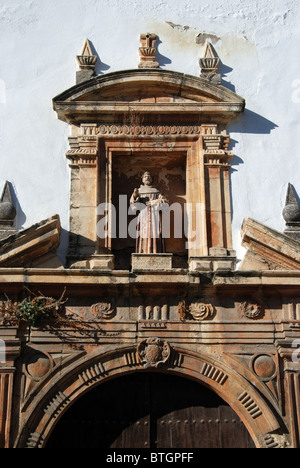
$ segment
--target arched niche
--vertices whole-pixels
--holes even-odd
[[[153,171],[159,185],[168,192],[170,204],[177,203],[187,207],[187,224],[180,242],[170,236],[168,252],[185,254],[190,270],[234,269],[235,265],[235,253],[232,249],[230,188],[229,176],[232,153],[229,149],[229,136],[226,131],[227,124],[238,117],[245,109],[245,102],[240,96],[220,85],[214,84],[207,80],[175,72],[156,69],[139,69],[112,73],[96,77],[73,87],[53,99],[53,104],[59,118],[71,125],[70,149],[67,153],[71,169],[70,230],[69,264],[82,267],[113,269],[118,262],[114,262],[114,256],[118,254],[114,241],[121,233],[115,231],[114,213],[112,208],[118,195],[128,195],[134,188],[144,170]],[[101,240],[97,234],[97,206],[107,204],[108,210],[107,221],[108,235]],[[130,249],[132,244],[122,240],[122,247]]]

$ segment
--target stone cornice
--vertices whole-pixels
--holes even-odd
[[[126,115],[130,112],[137,112],[141,114],[156,115],[195,115],[203,119],[214,116],[216,121],[227,123],[236,118],[244,111],[246,101],[235,93],[220,85],[214,84],[202,78],[195,77],[172,71],[160,70],[136,70],[122,71],[99,76],[79,84],[57,96],[53,100],[53,106],[60,119],[69,123],[77,125],[81,122],[95,122],[95,115],[99,120],[108,114]]]

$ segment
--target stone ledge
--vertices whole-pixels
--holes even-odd
[[[234,271],[236,264],[236,256],[231,256],[225,255],[223,256],[219,256],[197,257],[190,257],[189,262],[189,268],[191,272],[207,272],[230,271]]]
[[[132,272],[143,271],[165,271],[172,270],[172,264],[173,254],[164,253],[160,254],[132,254]]]

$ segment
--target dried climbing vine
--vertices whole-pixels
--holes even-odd
[[[18,325],[22,322],[24,322],[31,326],[37,326],[41,321],[45,320],[54,319],[60,322],[61,318],[60,313],[64,304],[68,301],[64,298],[65,294],[65,290],[59,299],[55,299],[51,297],[46,297],[40,292],[36,295],[26,288],[29,294],[26,298],[19,302],[13,301],[5,294],[6,300],[0,303],[0,324],[7,325]]]

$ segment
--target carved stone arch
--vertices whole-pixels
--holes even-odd
[[[96,352],[91,355],[86,355],[74,363],[61,368],[53,377],[48,378],[45,387],[33,399],[26,412],[28,416],[22,426],[15,447],[20,448],[43,448],[56,424],[65,411],[78,399],[92,388],[111,379],[131,373],[148,371],[142,363],[137,351],[137,347],[121,347],[116,350],[102,353]],[[194,380],[207,387],[219,395],[223,400],[227,402],[242,420],[258,448],[267,448],[269,439],[273,440],[272,436],[280,427],[280,415],[270,403],[263,398],[261,392],[235,370],[226,363],[222,356],[217,356],[195,352],[181,348],[172,348],[171,357],[158,368],[154,366],[149,371],[169,373]]]

